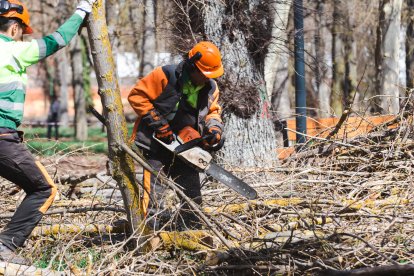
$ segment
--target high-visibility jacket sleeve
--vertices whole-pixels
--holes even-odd
[[[128,100],[130,104],[139,117],[145,116],[150,110],[155,109],[152,102],[159,97],[168,83],[168,80],[166,76],[161,67],[156,67],[153,71],[143,78],[138,81],[136,85],[131,91],[128,97]]]
[[[221,116],[222,110],[222,109],[218,102],[219,100],[219,91],[216,85],[216,89],[214,93],[212,98],[210,98],[211,103],[210,106],[208,115],[206,117],[206,126],[209,127],[213,126],[217,126],[223,129],[223,125]]]
[[[31,65],[35,64],[41,60],[53,54],[62,48],[68,45],[69,43],[76,34],[83,21],[83,17],[81,12],[77,12],[69,18],[64,24],[60,26],[58,30],[50,35],[44,37],[40,39],[36,39],[29,42],[14,42],[15,46],[14,44],[11,48],[12,53],[11,53],[18,63],[20,68],[26,68]]]

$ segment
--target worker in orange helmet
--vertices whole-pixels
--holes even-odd
[[[72,16],[53,33],[42,38],[29,41],[23,41],[23,35],[33,33],[30,23],[30,14],[26,7],[20,0],[0,0],[0,132],[0,176],[18,185],[26,192],[26,196],[17,209],[11,220],[0,234],[0,260],[20,264],[28,264],[27,260],[17,254],[16,250],[21,247],[52,203],[57,191],[56,186],[44,167],[32,155],[23,143],[22,132],[17,130],[21,123],[23,115],[27,81],[27,75],[26,71],[29,66],[35,64],[66,46],[77,33],[87,14],[91,13],[93,4],[98,0],[81,0]]]
[[[183,189],[184,193],[198,204],[201,204],[200,177],[198,172],[173,156],[156,141],[153,136],[168,144],[174,141],[176,135],[186,142],[192,139],[209,134],[204,147],[209,148],[222,142],[223,125],[221,115],[221,108],[218,103],[219,97],[219,90],[214,79],[220,77],[224,72],[219,49],[212,42],[203,41],[196,44],[189,52],[184,61],[177,65],[168,65],[156,68],[150,73],[139,81],[129,94],[128,100],[138,116],[135,126],[133,136],[136,145],[142,150],[150,165],[157,171],[162,171],[176,181]],[[165,191],[157,181],[157,177],[144,169],[143,181],[144,185],[143,207],[145,215],[150,216],[149,220],[153,223],[152,227],[157,228],[158,222],[153,215],[163,211],[163,195]],[[198,219],[186,203],[182,202],[182,215],[177,225],[186,227],[197,228],[201,226]]]

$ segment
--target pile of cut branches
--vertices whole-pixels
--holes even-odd
[[[278,273],[344,275],[375,271],[378,276],[383,272],[413,273],[414,240],[413,175],[414,163],[413,159],[414,139],[412,132],[412,119],[405,110],[397,117],[398,127],[393,129],[381,126],[367,134],[348,141],[314,140],[308,147],[293,155],[277,168],[267,169],[251,169],[233,168],[234,172],[257,189],[260,196],[258,200],[246,201],[224,186],[204,178],[202,211],[210,225],[201,230],[175,231],[175,222],[180,219],[179,212],[181,206],[177,196],[172,190],[168,197],[166,208],[170,218],[160,230],[134,233],[131,237],[125,234],[125,214],[121,198],[116,184],[104,170],[105,156],[91,156],[96,161],[79,164],[84,168],[76,173],[76,155],[58,156],[45,160],[51,173],[59,184],[61,194],[21,254],[33,260],[35,266],[39,268],[70,272],[76,275],[95,273],[123,275],[138,273],[165,274],[234,274],[274,274]],[[0,191],[6,200],[2,206],[2,216],[3,224],[7,220],[21,194],[8,183],[4,182]],[[70,172],[61,163],[71,161]],[[146,244],[136,244],[144,239]],[[85,159],[85,155],[80,155],[79,160]]]

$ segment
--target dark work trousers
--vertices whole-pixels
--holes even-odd
[[[189,166],[166,150],[161,148],[155,152],[151,151],[144,151],[144,155],[147,159],[148,163],[157,171],[162,172],[180,185],[186,195],[199,205],[202,203],[200,180],[199,172]],[[144,189],[143,208],[146,215],[153,215],[154,212],[162,212],[164,207],[163,200],[166,188],[159,183],[158,177],[153,175],[148,171],[144,169],[143,183],[144,181]],[[181,227],[193,229],[200,227],[199,218],[185,201],[181,198],[181,206],[180,215],[177,220],[177,224]]]
[[[56,194],[57,190],[51,178],[44,167],[35,159],[26,147],[21,141],[17,133],[7,134],[0,134],[0,176],[14,183],[20,187],[26,192],[26,196],[7,225],[0,234],[0,242],[12,250],[16,250],[19,247],[21,247],[52,203]]]
[[[57,119],[58,118],[52,118],[50,121],[48,118],[47,123],[47,138],[50,140],[52,136],[52,129],[54,126],[55,132],[55,140],[58,140],[59,138],[59,123]]]

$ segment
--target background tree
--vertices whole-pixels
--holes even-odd
[[[75,131],[75,138],[80,141],[86,141],[88,137],[88,128],[86,114],[86,97],[84,87],[83,60],[84,56],[82,52],[85,48],[83,40],[79,37],[71,44],[70,55],[71,53],[72,77],[72,83],[74,91],[74,103],[75,115],[74,119]]]
[[[406,31],[406,39],[405,43],[406,57],[405,64],[406,62],[406,84],[408,89],[414,88],[414,13],[413,15],[414,7],[414,0],[408,0],[405,2],[406,8],[406,14],[405,14],[407,30]]]
[[[203,39],[209,40],[215,43],[221,50],[225,72],[224,76],[219,79],[219,87],[221,91],[221,102],[224,108],[226,144],[222,151],[225,161],[232,165],[241,166],[271,166],[275,160],[272,148],[276,148],[275,135],[269,113],[270,104],[267,96],[264,78],[264,62],[267,52],[267,43],[271,37],[271,31],[268,27],[271,23],[269,6],[267,1],[259,1],[255,0],[243,1],[226,0],[228,1],[180,1],[175,9],[178,13],[176,26],[185,38],[180,41],[179,48],[189,51],[189,46]]]
[[[315,88],[318,100],[317,111],[317,115],[322,118],[332,116],[330,101],[332,78],[332,67],[328,64],[332,64],[332,60],[325,57],[331,57],[332,49],[332,31],[330,27],[332,24],[332,19],[324,15],[329,14],[332,9],[332,4],[326,3],[328,2],[319,0],[314,3],[315,7],[315,12],[313,13],[315,34],[313,39],[314,55],[314,70],[310,71],[310,76],[313,76],[313,82],[312,84]]]
[[[402,0],[381,0],[379,4],[379,19],[377,31],[376,58],[377,79],[377,90],[381,96],[381,111],[384,113],[391,113],[395,114],[399,112],[399,91],[398,87],[399,81],[399,59],[400,39],[401,17]]]
[[[143,24],[144,30],[144,34],[143,32],[141,47],[142,45],[140,63],[139,76],[143,77],[152,71],[155,67],[155,54],[157,49],[156,36],[156,19],[155,15],[156,5],[156,1],[152,0],[144,0],[144,4],[145,8],[144,11],[144,26]]]
[[[334,6],[333,22],[332,33],[333,37],[332,41],[333,73],[332,91],[331,98],[331,105],[336,115],[341,115],[343,110],[345,89],[345,69],[346,65],[345,56],[345,47],[344,42],[345,28],[344,24],[346,19],[345,7],[345,3],[339,0],[334,0],[333,8]]]
[[[269,8],[272,19],[272,32],[270,41],[268,43],[268,48],[264,63],[264,74],[266,86],[267,96],[271,101],[272,109],[277,119],[287,118],[292,116],[292,112],[291,103],[287,87],[288,82],[288,78],[289,43],[287,39],[289,17],[292,7],[293,1],[274,1],[269,4]]]

